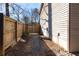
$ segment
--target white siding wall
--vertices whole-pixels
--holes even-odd
[[[51,35],[53,35],[53,39],[52,40],[56,43],[58,44],[66,50],[68,50],[68,28],[69,14],[69,4],[65,3],[54,3],[56,4],[52,4],[52,30],[53,34]],[[58,33],[60,33],[60,36],[58,38]]]
[[[49,37],[47,29],[48,27],[48,15],[45,13],[48,13],[48,6],[46,5],[49,5],[45,3],[43,6],[40,16],[40,23],[42,30],[42,31],[44,35],[44,36]]]

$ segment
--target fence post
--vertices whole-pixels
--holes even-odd
[[[17,20],[15,23],[15,37],[17,43]]]
[[[3,48],[4,48],[3,45],[4,44],[3,41],[3,29],[4,31],[3,26],[4,26],[3,23],[4,25],[3,21],[4,23],[3,13],[0,13],[0,55],[5,55],[5,52]]]
[[[49,37],[52,41],[52,4],[50,3],[48,3],[48,27]]]

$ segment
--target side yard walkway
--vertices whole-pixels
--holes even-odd
[[[46,47],[46,45],[40,37],[39,35],[31,35],[29,39],[28,38],[28,42],[25,42],[19,41],[15,46],[8,49],[7,48],[6,55],[7,56],[54,56],[56,55],[52,52],[51,51],[47,45]],[[48,52],[49,52],[49,53],[48,54]]]
[[[37,34],[35,35],[34,33],[32,36],[31,34],[28,40],[28,42],[19,41],[15,46],[8,49],[7,48],[6,55],[7,56],[57,56],[55,55],[60,56],[75,56],[75,54],[69,53],[66,52],[61,49],[61,51],[59,51],[59,49],[57,45],[50,40],[44,39],[45,38],[42,39],[39,34],[38,36]]]

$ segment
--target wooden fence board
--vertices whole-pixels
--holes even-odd
[[[19,41],[21,36],[22,36],[23,30],[23,24],[21,23],[17,23],[17,28],[18,26],[17,31],[17,41]]]

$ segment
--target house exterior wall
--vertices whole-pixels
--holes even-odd
[[[68,27],[69,23],[68,25],[69,17],[69,4],[67,3],[54,3],[56,4],[52,4],[52,31],[53,31],[52,35],[53,35],[52,39],[54,42],[58,44],[66,50],[68,50],[68,36],[69,38],[68,33]]]
[[[47,24],[51,23],[49,22],[50,19],[48,18],[51,16],[53,17],[51,18],[52,20],[51,24],[52,22],[51,26],[52,24],[52,32],[51,30],[52,34],[52,41],[53,41],[57,44],[58,44],[66,50],[69,50],[69,39],[68,41],[69,37],[69,29],[68,31],[69,27],[69,4],[67,3],[53,3],[55,4],[51,4],[52,10],[51,14],[52,13],[50,16],[47,10],[47,12],[49,16],[46,16],[45,9],[44,11],[44,6],[46,6],[46,4],[43,5],[40,16],[40,22],[42,29],[46,29],[45,30],[48,32],[46,34],[44,30],[43,32],[45,36],[47,36],[45,35],[49,36],[49,31],[46,30],[47,29],[43,27],[46,27],[46,25],[48,29],[49,28],[50,29],[46,24],[44,24],[45,20],[43,19],[47,19],[48,20]],[[60,35],[61,36],[58,36],[58,32]],[[47,5],[47,9],[49,10],[48,7]],[[49,11],[49,12],[50,12],[51,11]],[[41,18],[42,18],[42,19],[41,20]],[[50,26],[50,25],[49,24],[49,26]]]
[[[52,18],[52,41],[59,45],[67,51],[72,52],[79,51],[79,3],[70,3],[72,4],[66,3],[52,3],[52,16],[51,14]],[[50,16],[46,16],[45,12],[44,14],[45,11],[43,9],[43,7],[40,15],[42,19],[41,21],[41,26],[44,26],[41,28],[43,28],[48,25],[42,23],[45,21],[43,19],[50,19],[48,17]],[[44,33],[46,32],[42,32],[46,35],[48,33],[50,32]],[[47,28],[49,28],[48,26]]]
[[[79,51],[79,3],[71,3],[70,6],[70,43],[69,41],[70,45],[70,52],[72,52]]]
[[[44,36],[49,37],[48,30],[48,5],[49,4],[45,3],[42,8],[40,16],[40,24],[42,29],[42,33],[43,31]]]

